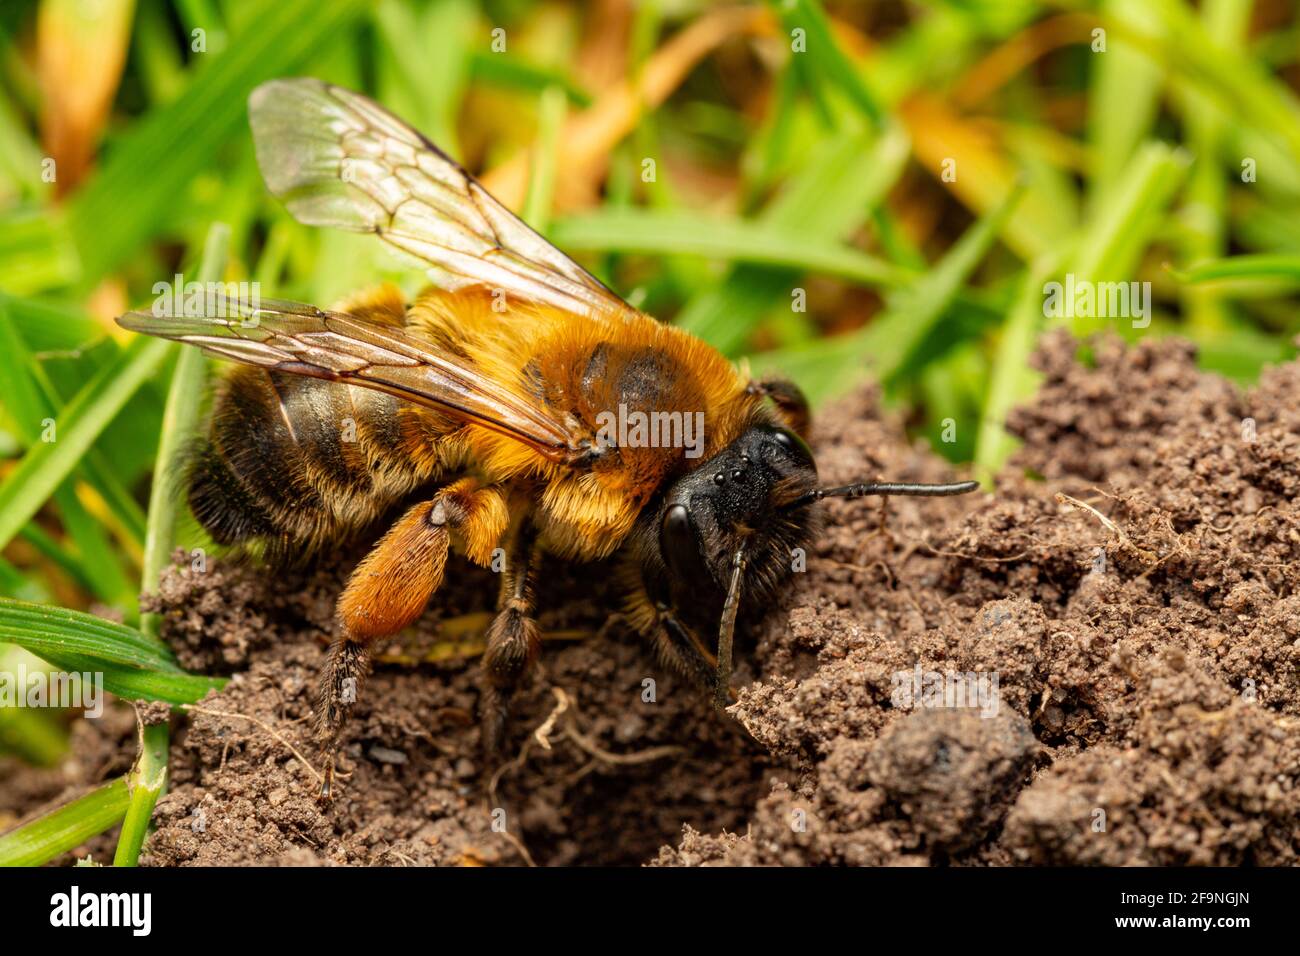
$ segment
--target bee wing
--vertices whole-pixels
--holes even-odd
[[[575,312],[605,316],[631,313],[635,310],[501,205],[467,171],[412,128],[368,98],[312,78],[270,80],[256,88],[249,98],[249,115],[259,165],[267,185],[296,219],[305,224],[374,233],[392,246],[434,267],[429,272],[437,283],[451,289],[476,284]]]
[[[198,346],[213,355],[251,365],[379,390],[466,422],[474,422],[528,445],[553,461],[567,462],[581,456],[586,443],[550,410],[487,378],[460,356],[440,348],[405,329],[296,303],[263,300],[254,306],[216,294],[199,314],[163,314],[134,310],[116,320],[126,329]]]

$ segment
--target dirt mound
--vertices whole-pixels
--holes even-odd
[[[739,648],[737,682],[750,681],[734,710],[763,748],[753,746],[716,718],[695,690],[670,676],[616,616],[606,569],[548,563],[541,595],[547,639],[540,672],[518,705],[507,765],[485,764],[474,719],[479,684],[472,652],[495,589],[491,574],[461,565],[416,631],[392,648],[365,687],[352,724],[340,796],[328,814],[317,808],[309,716],[334,598],[353,553],[309,575],[283,577],[226,565],[172,571],[159,594],[168,637],[189,667],[232,674],[231,683],[176,726],[171,792],[161,801],[144,861],[153,864],[580,864],[1294,864],[1300,861],[1300,427],[1300,364],[1270,370],[1249,394],[1196,367],[1192,348],[1174,339],[1126,347],[1106,337],[1090,342],[1081,363],[1077,343],[1058,334],[1036,356],[1045,380],[1037,400],[1013,414],[1010,427],[1024,442],[990,496],[826,503],[832,519],[786,598]],[[814,442],[823,479],[946,480],[951,470],[879,410],[876,393],[866,388],[822,415]],[[129,735],[106,722],[77,732],[83,784],[130,750]],[[0,790],[0,810],[50,796],[27,770]]]
[[[819,555],[830,586],[808,579],[788,614],[768,620],[764,680],[744,692],[738,710],[763,741],[800,773],[796,787],[778,786],[758,804],[745,839],[687,834],[678,848],[660,851],[659,863],[807,863],[1294,864],[1300,854],[1300,621],[1295,594],[1300,554],[1296,395],[1300,366],[1270,370],[1248,395],[1195,368],[1193,349],[1173,339],[1126,348],[1112,338],[1092,341],[1083,364],[1075,342],[1060,334],[1049,339],[1035,360],[1046,378],[1036,402],[1013,415],[1010,427],[1025,443],[1000,478],[996,497],[952,503],[964,513],[946,522],[919,503],[891,506],[891,535],[871,532],[844,503]],[[897,675],[908,673],[996,676],[1002,713],[982,728],[969,708],[962,722],[896,706]],[[853,448],[874,427],[863,421],[821,452],[831,481],[851,478]],[[868,399],[836,412],[870,416]],[[906,467],[912,460],[903,456],[876,465]]]

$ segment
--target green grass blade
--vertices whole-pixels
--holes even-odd
[[[1290,282],[1300,282],[1300,254],[1255,254],[1228,257],[1200,263],[1183,270],[1173,270],[1174,276],[1182,282],[1192,284],[1230,280],[1280,280]]]
[[[68,735],[64,725],[62,712],[53,707],[0,706],[0,752],[9,752],[36,766],[54,766],[67,750]],[[47,665],[23,649],[11,644],[1,644],[0,649],[0,673],[15,675],[24,669],[29,674],[37,670],[45,670]]]
[[[29,764],[46,767],[54,766],[66,751],[67,737],[54,716],[41,709],[25,707],[2,707],[0,711],[0,751],[14,754]]]
[[[908,139],[900,129],[890,128],[875,143],[860,134],[842,134],[828,141],[806,168],[761,215],[760,224],[797,238],[841,239],[868,217],[900,175],[908,155]],[[775,270],[742,264],[733,268],[721,282],[698,293],[677,316],[677,323],[726,353],[735,354],[761,319],[781,298],[788,298],[800,274],[794,270]]]
[[[144,550],[145,518],[143,510],[113,470],[107,458],[99,448],[91,448],[82,463],[85,476],[90,485],[102,498],[120,527],[123,540],[134,548]]]
[[[85,841],[117,824],[126,812],[129,798],[125,778],[119,778],[98,788],[90,793],[0,837],[0,866],[38,866],[76,847]]]
[[[57,419],[59,403],[47,378],[22,339],[10,316],[6,301],[0,297],[0,375],[8,384],[5,399],[5,408],[27,448],[39,444],[43,421],[49,418]],[[127,583],[118,555],[109,545],[101,525],[90,517],[77,497],[73,483],[69,481],[54,491],[54,497],[67,529],[81,556],[81,564],[97,595],[107,603],[123,607],[133,614],[136,592]],[[115,476],[97,464],[92,468],[93,451],[82,464],[90,485],[101,497],[117,519],[128,539],[133,539],[139,510]]]
[[[1091,56],[1091,94],[1088,98],[1088,134],[1094,166],[1088,182],[1090,209],[1100,208],[1108,191],[1114,187],[1139,144],[1149,136],[1156,116],[1164,74],[1162,69],[1141,51],[1126,43],[1122,33],[1111,38],[1105,53]],[[1134,22],[1157,36],[1162,29],[1156,10],[1139,6],[1131,7],[1129,14]],[[1103,14],[1113,13],[1125,0],[1105,0],[1102,5]]]
[[[94,586],[86,574],[78,557],[47,533],[36,522],[29,522],[19,533],[20,538],[35,548],[37,552],[58,568],[80,587],[89,592],[94,590]]]
[[[796,29],[804,30],[807,52],[792,52],[793,56],[807,57],[817,71],[840,90],[875,128],[882,124],[884,109],[856,66],[836,43],[825,14],[816,0],[783,0],[778,5],[787,38]]]
[[[114,865],[121,867],[137,866],[139,853],[147,836],[152,813],[157,801],[165,791],[168,773],[169,726],[164,722],[140,728],[140,753],[127,781],[130,794],[130,802],[126,811],[114,856]]]
[[[521,218],[539,233],[545,233],[548,227],[554,192],[558,155],[557,146],[565,115],[566,101],[563,91],[558,87],[548,87],[542,94],[539,101],[537,138],[531,159],[529,180]]]
[[[1006,419],[1013,406],[1033,391],[1034,373],[1028,363],[1043,323],[1044,285],[1056,270],[1059,257],[1048,254],[1032,264],[1026,273],[1002,331],[990,378],[979,425],[974,456],[976,478],[987,484],[1010,452],[1013,442],[1005,430]]]
[[[72,653],[55,651],[41,654],[42,658],[67,673],[79,673],[102,674],[103,689],[125,700],[138,700],[155,701],[177,706],[199,702],[212,690],[221,690],[227,680],[182,672],[174,673],[126,668],[119,665],[106,664],[102,660]]]
[[[935,267],[918,279],[912,288],[903,290],[891,299],[889,307],[870,324],[847,335],[819,339],[806,346],[772,351],[750,357],[754,372],[786,374],[800,383],[811,401],[819,403],[844,392],[862,379],[870,368],[880,380],[888,382],[895,378],[935,329],[960,292],[965,281],[996,239],[998,232],[1023,191],[1018,187],[996,209],[972,226]]]
[[[17,644],[55,666],[68,672],[102,674],[104,688],[122,698],[158,700],[173,704],[192,703],[225,684],[223,679],[190,674],[181,670],[167,650],[149,639],[138,630],[78,611],[0,598],[0,640]]]
[[[10,640],[49,660],[50,654],[71,653],[91,657],[122,667],[153,670],[171,673],[182,673],[170,652],[135,629],[85,612],[0,598],[0,639]]]
[[[1073,263],[1068,270],[1078,280],[1096,283],[1130,280],[1147,246],[1160,227],[1166,210],[1182,182],[1190,162],[1187,153],[1161,142],[1150,142],[1141,148],[1128,165],[1107,201],[1084,227],[1075,248]],[[1076,315],[1072,323],[1074,334],[1082,336],[1097,331],[1108,320]]]
[[[23,295],[70,284],[76,281],[80,270],[75,242],[66,216],[59,210],[39,211],[28,205],[0,212],[0,288],[11,294]]]
[[[41,162],[43,152],[23,120],[14,109],[11,101],[6,98],[0,98],[0,168],[17,188],[29,193],[39,193],[49,187],[41,180]],[[11,197],[0,194],[0,199],[7,200]]]
[[[682,210],[663,211],[636,208],[608,209],[556,221],[549,234],[559,247],[570,250],[614,250],[651,255],[696,255],[709,258],[777,267],[843,278],[867,286],[898,286],[914,278],[913,274],[853,248],[816,239],[791,236],[753,221],[709,217]]]
[[[1222,162],[1231,126],[1229,117],[1214,100],[1198,89],[1189,88],[1176,98],[1194,160],[1187,187],[1182,198],[1179,218],[1185,226],[1180,245],[1185,261],[1200,262],[1223,256],[1227,250],[1229,206],[1229,189]],[[1233,322],[1231,309],[1216,289],[1185,287],[1180,291],[1189,331],[1202,339],[1226,336]],[[1220,44],[1239,52],[1242,48],[1251,20],[1252,0],[1207,0],[1201,6],[1201,18]]]
[[[1157,36],[1145,28],[1146,16],[1134,16],[1131,9],[1145,9],[1143,4],[1120,5],[1114,12],[1123,30],[1152,51],[1159,64],[1185,75],[1224,106],[1241,124],[1255,128],[1260,134],[1276,141],[1288,151],[1293,162],[1300,157],[1300,100],[1281,78],[1271,75],[1264,65],[1241,50],[1227,46],[1217,37],[1211,35],[1193,7],[1178,0],[1156,0],[1151,4],[1162,20],[1161,34]]]
[[[112,362],[100,370],[62,411],[57,424],[56,440],[35,445],[0,486],[0,548],[4,547],[34,515],[72,471],[93,443],[136,391],[158,370],[169,346],[166,341],[141,339],[133,342]]]
[[[200,419],[208,363],[200,349],[182,346],[175,367],[165,407],[150,498],[142,574],[142,591],[155,590],[175,542],[179,512],[184,498],[177,486],[177,475],[171,473],[180,451],[196,430]],[[210,229],[197,279],[201,283],[218,281],[224,271],[230,232],[224,225],[216,224]],[[160,643],[159,634],[160,618],[155,614],[148,614],[141,620],[141,629],[151,639]]]
[[[379,46],[377,53],[378,90],[387,106],[452,155],[460,154],[457,123],[469,70],[469,53],[477,24],[477,10],[465,0],[445,0],[422,7],[395,0],[380,0],[373,15]]]
[[[92,283],[133,256],[175,210],[196,175],[211,165],[223,145],[238,135],[245,120],[247,95],[263,80],[295,73],[368,7],[366,0],[338,0],[324,5],[312,0],[284,0],[266,5],[241,30],[232,30],[226,50],[210,55],[185,91],[178,98],[150,112],[117,142],[100,171],[80,190],[70,207],[70,226],[80,255],[84,285]]]
[[[550,86],[559,86],[573,105],[584,109],[593,103],[592,96],[566,75],[558,71],[530,63],[517,56],[505,56],[482,49],[471,52],[469,59],[470,79],[536,94]]]
[[[40,603],[50,600],[49,590],[38,581],[31,579],[5,558],[0,555],[0,595]]]
[[[889,381],[906,366],[925,338],[932,333],[968,278],[996,240],[1000,230],[1024,192],[1024,185],[1018,185],[996,208],[976,222],[931,270],[909,287],[899,291],[891,297],[887,311],[868,327],[866,337],[874,367],[882,381]]]

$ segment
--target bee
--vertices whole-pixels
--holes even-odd
[[[218,544],[251,552],[273,565],[309,558],[369,532],[386,515],[400,514],[352,573],[336,603],[337,629],[321,679],[315,720],[325,768],[320,796],[329,800],[336,753],[373,645],[416,621],[444,579],[450,552],[501,571],[497,611],[486,636],[481,724],[488,749],[500,747],[512,697],[539,653],[535,588],[541,554],[585,563],[613,557],[628,619],[668,665],[707,691],[720,713],[731,702],[732,640],[742,599],[748,615],[769,608],[819,527],[819,500],[874,495],[958,495],[975,490],[976,481],[931,485],[869,482],[821,488],[807,438],[809,406],[796,384],[778,379],[753,380],[708,344],[631,306],[513,215],[463,168],[407,124],[359,94],[310,78],[272,80],[251,92],[249,112],[257,160],[267,187],[300,223],[368,233],[423,265],[434,284],[409,303],[393,285],[365,292],[328,311],[297,303],[206,298],[203,305],[127,313],[118,320],[126,329],[188,343],[236,364],[218,387],[205,437],[193,453],[186,480],[192,512]]]

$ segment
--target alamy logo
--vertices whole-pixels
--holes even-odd
[[[1065,284],[1055,281],[1047,282],[1043,288],[1044,299],[1043,310],[1044,317],[1061,319],[1086,318],[1131,318],[1133,328],[1146,329],[1151,323],[1151,284],[1147,282],[1095,282],[1077,279],[1073,273],[1065,275]]]
[[[654,448],[684,448],[686,458],[693,459],[701,456],[704,449],[704,412],[657,411],[647,412],[628,409],[625,403],[620,403],[616,411],[602,411],[596,415],[597,442],[601,447]]]
[[[239,318],[243,327],[255,327],[261,322],[257,314],[261,307],[260,283],[256,281],[230,282],[185,282],[182,274],[176,273],[171,283],[158,281],[151,289],[155,297],[151,313],[156,317],[182,317]]]
[[[77,672],[47,671],[39,668],[29,671],[21,662],[16,671],[0,671],[0,708],[80,708],[86,718],[97,718],[103,715],[103,674],[99,672]]]
[[[891,704],[899,710],[922,709],[961,708],[978,709],[982,718],[991,718],[997,715],[999,707],[999,678],[997,672],[983,672],[923,671],[919,663],[910,670],[896,671],[891,678]]]
[[[136,937],[148,936],[151,931],[151,893],[99,893],[89,892],[82,894],[78,886],[73,885],[69,893],[58,893],[51,897],[50,925],[56,927],[130,927]]]

